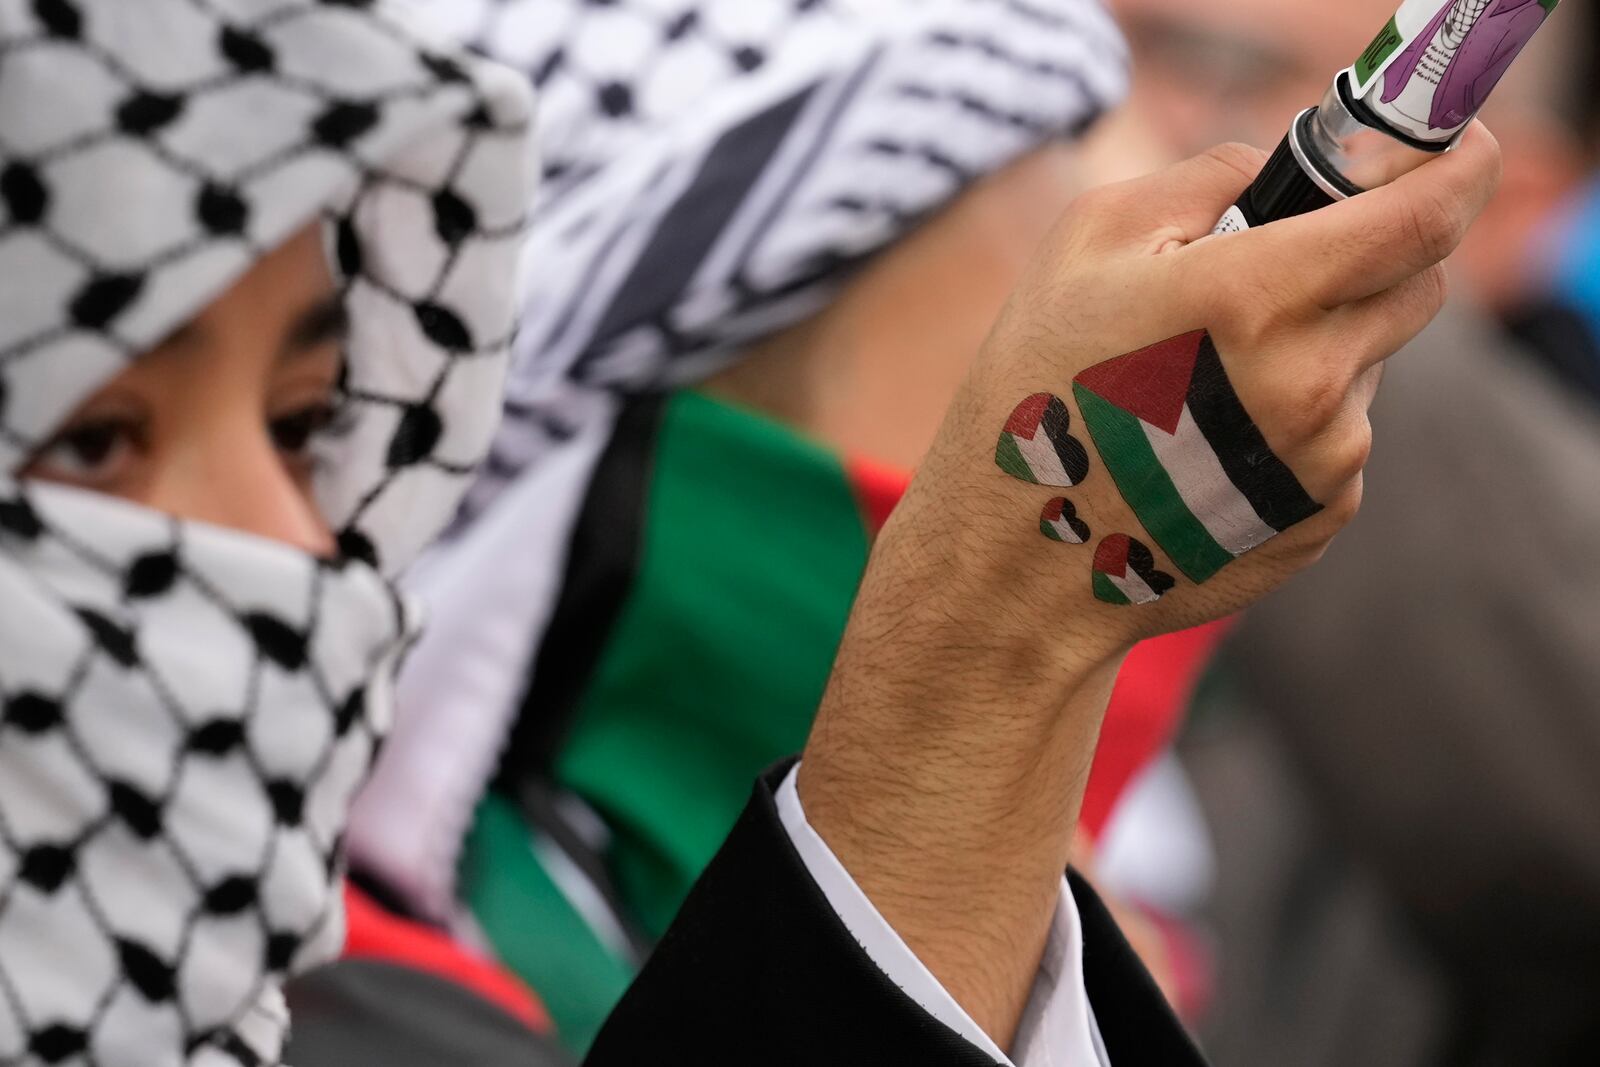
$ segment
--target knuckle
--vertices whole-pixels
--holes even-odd
[[[1344,409],[1348,385],[1341,376],[1329,373],[1320,373],[1308,376],[1286,397],[1287,429],[1290,438],[1297,447],[1309,447],[1323,439]]]
[[[1330,470],[1334,478],[1341,483],[1348,482],[1358,477],[1365,469],[1372,453],[1372,435],[1370,425],[1365,418],[1358,420],[1358,425],[1348,432],[1341,434],[1339,440],[1330,450]]]
[[[1441,264],[1436,264],[1417,276],[1412,285],[1409,303],[1416,318],[1424,325],[1435,317],[1443,310],[1449,295],[1448,273]]]
[[[1408,234],[1431,262],[1437,263],[1448,257],[1460,243],[1465,234],[1468,220],[1454,199],[1440,186],[1426,185],[1409,200],[1405,225]]]

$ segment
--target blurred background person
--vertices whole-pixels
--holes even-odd
[[[571,354],[577,384],[536,406],[512,405],[497,455],[460,535],[417,574],[437,622],[408,665],[399,730],[360,808],[352,842],[359,870],[408,911],[471,930],[544,997],[565,1043],[581,1052],[637,971],[744,806],[754,774],[804,744],[875,535],[900,496],[1033,249],[1075,194],[1070,147],[1125,83],[1125,51],[1103,8],[1087,0],[1025,5],[872,3],[825,5],[713,0],[674,6],[542,2],[454,6],[455,30],[540,84],[546,179],[534,228],[541,277],[530,292],[524,342]],[[1083,815],[1086,841],[1101,831],[1125,785],[1166,743],[1219,631],[1215,627],[1146,643],[1123,672]],[[1185,997],[1163,933],[1127,915],[1175,998]]]
[[[1506,180],[1482,222],[1452,260],[1455,306],[1392,364],[1372,416],[1377,444],[1362,515],[1317,568],[1250,612],[1232,643],[1185,751],[1218,840],[1218,883],[1212,912],[1222,960],[1215,1010],[1205,1028],[1214,1058],[1229,1064],[1556,1064],[1592,1062],[1600,1011],[1600,782],[1591,771],[1600,743],[1600,607],[1600,424],[1595,399],[1597,261],[1595,209],[1577,203],[1594,163],[1596,90],[1594,6],[1568,0],[1559,24],[1511,74],[1484,116],[1505,147]],[[1086,184],[1142,171],[1220,139],[1271,146],[1393,12],[1391,0],[1116,0],[1113,7],[1130,34],[1136,71],[1131,103],[1097,131],[1083,157]]]

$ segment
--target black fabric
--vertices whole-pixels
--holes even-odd
[[[545,638],[531,666],[529,681],[492,789],[513,802],[528,825],[539,830],[582,871],[626,937],[635,960],[644,959],[653,943],[624,906],[603,857],[564,816],[559,803],[560,791],[550,773],[616,623],[631,596],[640,559],[654,460],[667,398],[663,393],[646,393],[626,400],[585,495],[571,538],[562,584]]]
[[[784,765],[766,774],[717,857],[704,873],[646,967],[598,1036],[584,1067],[751,1065],[802,1067],[901,1064],[935,1067],[995,1067],[992,1060],[921,1009],[882,973],[850,935],[808,873],[781,825],[773,793],[788,768]]]
[[[632,1067],[642,1064],[865,1067],[898,1064],[926,1067],[994,1067],[990,1058],[922,1010],[880,971],[843,925],[807,871],[780,823],[773,792],[791,765],[782,765],[767,773],[721,851],[701,879],[641,975],[603,1029],[584,1067]],[[1203,1067],[1204,1061],[1092,890],[1074,875],[1072,885],[1084,923],[1086,976],[1091,1000],[1114,1067]]]
[[[611,439],[598,463],[573,530],[562,587],[533,667],[496,785],[508,796],[517,797],[522,780],[544,773],[559,750],[612,630],[631,592],[639,559],[655,451],[666,400],[662,393],[633,397],[624,404]]]
[[[572,1067],[564,1055],[511,1017],[470,992],[436,976],[399,965],[375,961],[349,960],[318,970],[290,984],[287,993],[293,1022],[286,1062],[299,1067]]]
[[[1080,876],[1069,871],[1069,882],[1079,911],[1084,940],[1084,977],[1088,996],[1112,1067],[1178,1067],[1205,1064],[1205,1059],[1179,1021],[1098,896]]]

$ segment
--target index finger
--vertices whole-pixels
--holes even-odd
[[[1257,277],[1264,286],[1296,285],[1304,297],[1327,310],[1383,292],[1449,257],[1498,188],[1501,166],[1499,144],[1481,123],[1474,122],[1456,147],[1388,185],[1298,217],[1278,221],[1222,241],[1197,243],[1192,251],[1238,259],[1237,263],[1219,267],[1221,277]],[[1291,276],[1282,272],[1283,263],[1296,264]]]
[[[1099,209],[1093,221],[1114,245],[1159,234],[1178,244],[1187,244],[1211,233],[1218,220],[1253,181],[1268,158],[1264,151],[1236,143],[1217,145],[1202,154],[1136,179],[1102,187],[1090,195],[1097,196]]]

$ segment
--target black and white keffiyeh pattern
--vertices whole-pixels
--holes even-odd
[[[276,986],[290,970],[336,956],[344,933],[337,906],[338,846],[348,807],[389,721],[389,676],[410,628],[403,605],[370,567],[325,565],[280,545],[165,517],[86,492],[24,489],[6,503],[0,572],[0,681],[5,689],[0,748],[0,1053],[7,1062],[121,1064],[275,1063],[286,1019]]]
[[[346,810],[389,720],[393,664],[411,634],[410,613],[388,581],[448,520],[495,430],[512,329],[515,281],[529,187],[527,83],[510,72],[432,46],[384,4],[365,0],[0,0],[0,1063],[117,1065],[276,1064],[284,1035],[281,978],[336,952],[343,939],[337,889]],[[14,474],[82,399],[218,296],[265,252],[320,218],[349,309],[345,431],[324,443],[318,498],[339,536],[339,558],[322,562],[279,545],[74,490],[19,482]]]
[[[1098,0],[412,0],[453,35],[527,74],[540,91],[540,138],[544,172],[529,255],[545,269],[530,273],[505,424],[473,506],[485,504],[521,470],[593,416],[594,396],[693,381],[726,362],[743,346],[819,310],[856,265],[895,241],[971,183],[1048,140],[1078,134],[1120,97],[1126,82],[1126,52],[1119,33]]]

